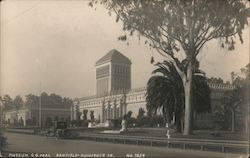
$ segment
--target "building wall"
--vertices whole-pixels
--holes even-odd
[[[15,120],[17,120],[17,115],[16,111],[7,111],[7,113],[6,111],[4,115],[6,116],[4,116],[5,122],[7,122],[11,124],[14,124]]]
[[[136,118],[139,112],[139,109],[142,108],[146,111],[146,96],[145,98],[146,90],[143,88],[139,89],[135,90],[137,89],[135,89],[131,91],[131,92],[126,95],[127,112],[130,111],[132,111],[132,117],[135,117]]]
[[[79,106],[80,111],[81,113],[85,109],[89,111],[93,110],[95,115],[95,119],[99,119],[99,114],[102,119],[103,114],[104,116],[105,114],[104,120],[100,120],[102,122],[108,119],[116,119],[123,116],[129,111],[132,111],[132,117],[136,117],[138,114],[140,108],[143,108],[146,112],[146,105],[145,92],[146,94],[145,88],[139,88],[141,89],[136,89],[131,91],[125,95],[121,94],[114,95],[96,98],[95,97],[85,98],[78,100],[79,104],[74,106]],[[90,119],[89,112],[88,114],[88,119]],[[104,105],[104,109],[102,109],[103,107]]]
[[[123,116],[126,112],[124,101],[124,96],[120,94],[116,95],[114,95],[102,97],[94,97],[84,98],[77,101],[78,103],[73,109],[74,109],[79,109],[79,113],[80,111],[82,116],[83,110],[88,110],[87,118],[90,119],[90,111],[94,111],[94,115],[95,119],[101,121],[99,122],[104,122],[109,119],[115,119]],[[80,106],[78,108],[76,106]],[[81,119],[83,119],[82,117],[81,115]]]
[[[96,68],[96,82],[97,80],[96,87],[96,92],[97,96],[104,96],[110,94],[115,94],[118,92],[129,90],[131,89],[131,65],[129,64],[117,63],[113,63],[113,61],[109,62],[101,65],[98,65]]]
[[[31,118],[30,113],[28,109],[22,109],[24,110],[19,110],[17,116],[18,121],[21,121],[22,119],[22,124],[20,124],[26,126],[26,120]]]
[[[57,121],[68,121],[66,122],[70,121],[70,112],[69,110],[61,109],[48,109],[50,108],[42,110],[42,125],[44,126],[46,125],[46,121],[49,119],[51,119],[52,122]]]
[[[129,111],[132,111],[132,117],[136,117],[138,114],[140,108],[142,108],[146,111],[146,88],[144,87],[136,89],[131,89],[131,61],[125,57],[118,54],[119,58],[113,58],[108,60],[106,59],[100,63],[96,64],[96,79],[97,81],[96,96],[92,96],[79,99],[76,100],[77,104],[75,104],[71,111],[72,111],[72,119],[76,119],[77,109],[79,112],[83,112],[83,110],[94,111],[95,118],[101,120],[99,121],[104,122],[109,119],[116,119],[118,116],[121,117]],[[235,87],[226,84],[222,84],[210,83],[209,85],[211,89],[211,97],[212,111],[218,106],[220,105],[221,96],[224,91],[231,90]],[[212,113],[213,112],[197,116],[199,123],[211,124],[212,117]],[[87,117],[90,119],[89,112]],[[105,59],[108,56],[104,56]]]
[[[195,126],[201,128],[210,128],[214,126],[213,122],[214,112],[216,109],[217,108],[221,106],[221,100],[222,102],[224,92],[227,91],[233,90],[234,86],[225,84],[221,84],[211,83],[209,85],[211,92],[210,96],[211,102],[211,112],[201,114],[197,114],[195,122]]]
[[[109,113],[113,111],[113,112],[112,116],[115,115],[114,109],[113,109],[112,105],[116,102],[117,107],[119,107],[119,105],[123,105],[122,111],[123,113],[119,116],[121,117],[122,116],[129,111],[132,111],[132,117],[137,117],[140,108],[143,108],[147,113],[146,104],[146,87],[141,87],[143,88],[133,89],[128,92],[129,93],[107,96],[103,97],[99,97],[93,96],[89,98],[83,98],[77,101],[80,103],[75,106],[79,106],[80,111],[84,110],[82,109],[86,109],[89,111],[93,110],[95,115],[95,118],[98,119],[100,114],[101,118],[104,114],[106,119],[103,120],[101,119],[101,122],[105,122],[107,118],[112,119],[114,119],[114,117],[110,117],[110,115],[107,111],[109,106],[110,106],[109,111]],[[234,87],[230,85],[222,84],[212,84],[210,83],[209,85],[211,89],[211,102],[212,110],[210,113],[206,113],[201,115],[197,115],[197,117],[196,124],[201,125],[212,126],[213,114],[214,109],[219,106],[222,98],[222,95],[225,91],[232,90]],[[105,110],[102,110],[103,103],[104,101],[105,106]],[[124,105],[122,104],[122,100],[124,101]],[[89,114],[88,115],[88,119],[90,119]]]
[[[126,90],[130,90],[131,88],[131,66],[127,64],[120,64],[112,63],[112,67],[111,82],[111,91],[117,91]]]
[[[94,111],[94,118],[99,121],[101,121],[102,110],[100,104],[99,106],[87,107],[81,107],[80,109],[81,115],[81,119],[83,119],[83,110],[88,110],[87,117],[88,120],[90,120],[90,115],[91,111]]]
[[[99,96],[107,95],[110,90],[110,84],[111,80],[110,76],[111,72],[111,65],[110,63],[106,63],[102,65],[96,67],[96,94]]]
[[[4,114],[4,121],[5,123],[14,124],[26,125],[26,121],[24,121],[31,118],[29,110],[25,108],[23,109],[24,108],[17,110],[16,109],[7,111]]]
[[[29,108],[27,107],[17,111],[15,109],[11,110],[5,112],[5,122],[10,125],[16,125],[17,122],[19,122],[19,124],[17,125],[25,126],[28,124],[26,123],[32,121],[32,123],[28,125],[32,125],[37,126],[39,125],[39,109]],[[53,122],[57,120],[60,121],[70,121],[70,109],[49,108],[43,108],[42,111],[42,126],[45,126],[46,124],[47,118],[51,118],[52,123]],[[20,124],[21,119],[22,121],[23,119],[23,124]],[[57,118],[59,119],[56,119]]]
[[[102,96],[106,94],[108,94],[109,90],[109,82],[110,78],[108,77],[104,77],[106,78],[101,78],[97,79],[97,93],[98,91],[97,95]]]

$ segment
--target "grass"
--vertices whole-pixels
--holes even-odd
[[[241,141],[248,140],[248,138],[247,134],[243,134],[239,132],[231,133],[233,132],[227,131],[217,131],[217,132],[221,134],[218,136],[214,136],[211,134],[215,132],[216,131],[209,130],[195,130],[193,133],[193,134],[185,136],[180,133],[176,133],[172,131],[171,132],[171,138],[179,138],[198,139],[207,139],[226,140],[239,140]],[[166,128],[128,128],[126,132],[120,133],[120,135],[135,136],[155,137],[162,137],[166,138]],[[120,129],[102,128],[97,128],[95,129],[88,129],[80,130],[80,132],[93,133],[100,133],[101,131],[108,130],[118,130]]]
[[[174,138],[181,138],[200,139],[207,139],[226,140],[246,140],[248,139],[246,134],[238,133],[236,132],[234,133],[226,131],[215,131],[221,134],[218,136],[214,136],[211,134],[215,132],[211,130],[212,131],[206,130],[207,131],[200,130],[196,130],[198,131],[193,131],[193,134],[185,136],[180,133],[176,133],[172,131],[171,132],[171,137]],[[164,128],[142,128],[144,129],[137,128],[139,129],[135,128],[133,129],[129,129],[127,133],[124,134],[129,135],[138,135],[143,136],[160,137],[166,137],[166,129]]]
[[[203,139],[222,140],[235,140],[244,141],[248,140],[248,135],[243,133],[237,132],[231,133],[233,132],[227,131],[215,131],[221,134],[218,136],[213,136],[212,133],[216,132],[212,130],[195,130],[194,129],[193,134],[185,136],[180,133],[176,133],[172,131],[171,132],[171,138],[178,138],[197,139]],[[126,132],[121,133],[118,135],[136,136],[153,137],[157,137],[166,138],[166,128],[128,128]],[[112,128],[107,128],[103,127],[99,128],[89,128],[84,127],[80,128],[72,128],[71,130],[78,132],[91,133],[100,133],[105,130],[121,130],[117,128],[116,129]],[[27,129],[22,128],[18,130],[16,129],[10,129],[13,130],[21,131],[32,130],[29,128],[25,128]]]

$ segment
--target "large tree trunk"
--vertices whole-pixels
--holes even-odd
[[[189,62],[188,64],[187,71],[187,75],[185,80],[183,80],[184,89],[185,97],[185,105],[184,126],[184,130],[183,134],[186,135],[188,135],[192,133],[191,122],[192,124],[192,62]]]
[[[185,118],[181,117],[181,133],[183,133],[184,129],[184,119]]]

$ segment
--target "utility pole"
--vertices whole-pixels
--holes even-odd
[[[0,126],[4,125],[3,124],[3,101],[1,97],[0,98]]]
[[[40,91],[39,104],[39,128],[42,128],[42,107],[41,103],[43,102],[41,102],[42,100],[41,96],[42,98],[41,87],[41,81],[40,84]]]

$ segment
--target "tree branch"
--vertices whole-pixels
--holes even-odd
[[[238,33],[237,31],[235,32],[234,32],[230,34],[224,35],[214,36],[209,38],[208,40],[210,40],[214,38],[220,38],[229,37],[234,35]]]
[[[197,46],[202,42],[203,39],[205,38],[210,28],[211,28],[211,25],[208,25],[208,27],[198,36],[196,41],[195,41],[195,44],[197,49]],[[197,42],[199,43],[197,44]],[[200,39],[200,41],[199,40]],[[199,41],[199,42],[198,41]]]
[[[199,53],[200,49],[202,48],[204,44],[214,38],[217,38],[213,36],[216,32],[220,30],[224,24],[226,19],[226,17],[225,17],[217,28],[213,31],[206,37],[206,36],[208,32],[211,27],[211,25],[208,25],[207,30],[206,28],[205,33],[202,37],[199,43],[195,45],[197,46],[195,46],[196,48],[195,58]]]
[[[160,47],[161,45],[161,41],[159,41],[148,33],[147,33],[144,31],[142,31],[137,27],[131,24],[133,28],[143,35],[149,39],[151,39],[152,42],[154,43],[154,42],[159,43]],[[165,53],[172,58],[175,58],[172,56],[174,55],[169,52],[164,50],[165,49],[161,47],[160,49]],[[118,11],[114,8],[113,9],[117,16],[119,16],[119,17],[123,22],[125,21],[124,18],[119,15]],[[159,53],[164,56],[161,52]],[[156,47],[155,43],[154,45]]]
[[[172,55],[169,54],[171,53],[167,53],[163,50],[161,48],[155,47],[158,53],[166,57],[166,58],[168,57],[164,55],[159,49],[160,49],[166,53],[171,59],[169,60],[172,62],[178,73],[184,82],[186,81],[186,76],[183,70],[181,70],[181,69],[178,65],[177,63],[180,63],[177,58],[176,58]]]
[[[181,39],[174,36],[169,33],[168,32],[168,31],[161,26],[160,27],[162,30],[163,31],[168,35],[161,34],[165,37],[167,37],[167,35],[171,38],[175,39],[176,40],[181,43],[184,41],[181,41]]]

